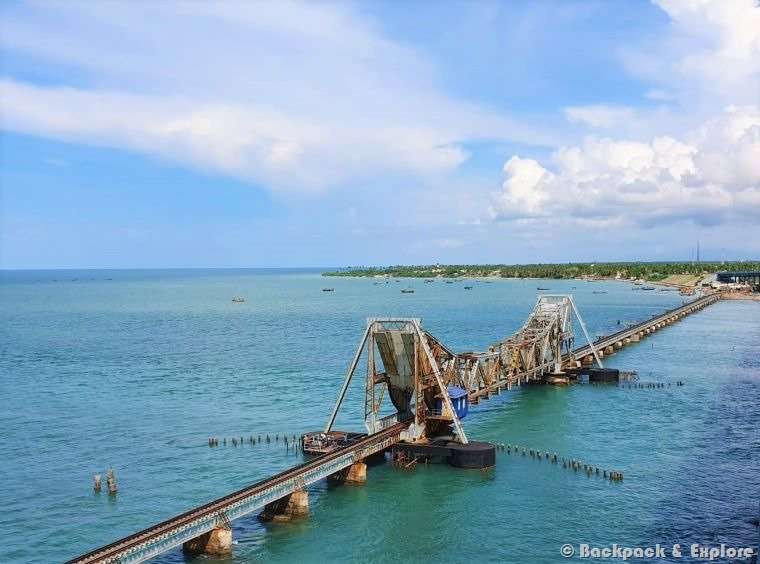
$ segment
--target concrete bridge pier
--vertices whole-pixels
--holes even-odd
[[[225,556],[231,554],[232,550],[232,529],[228,526],[221,526],[183,543],[182,547],[185,554],[192,556],[196,556],[202,554],[213,556]]]
[[[359,461],[344,469],[328,476],[328,480],[334,483],[360,485],[366,483],[367,479],[367,464],[363,461]]]
[[[304,517],[309,514],[309,506],[308,493],[305,489],[300,489],[280,499],[266,505],[259,517],[259,519],[265,522],[287,522],[292,520],[293,518]]]

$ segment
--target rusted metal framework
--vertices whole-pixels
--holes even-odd
[[[447,384],[459,386],[467,390],[470,401],[476,403],[483,398],[529,381],[541,379],[547,374],[561,374],[564,363],[575,361],[573,353],[575,338],[573,327],[573,313],[577,319],[584,335],[601,366],[601,361],[591,341],[583,321],[571,296],[561,295],[542,295],[538,299],[531,313],[520,330],[481,352],[461,353],[452,357],[447,366]]]
[[[249,514],[390,447],[403,440],[425,440],[428,434],[447,426],[452,427],[463,442],[467,441],[447,393],[448,385],[463,386],[471,401],[495,391],[554,372],[584,356],[593,355],[599,360],[596,348],[607,346],[642,331],[652,331],[720,300],[720,294],[711,294],[592,343],[571,296],[541,296],[521,330],[482,353],[454,353],[421,328],[419,319],[389,318],[368,320],[367,327],[352,362],[325,431],[330,431],[354,373],[364,351],[368,360],[365,394],[365,419],[370,435],[247,487],[71,560],[68,564],[143,562],[216,528],[229,526],[229,521]],[[573,349],[572,316],[574,312],[589,345]],[[398,411],[385,417],[380,416],[380,407],[387,394]],[[443,405],[439,412],[429,406],[438,394]]]
[[[449,386],[458,386],[465,390],[471,403],[527,381],[536,380],[549,373],[560,373],[564,362],[572,355],[574,343],[573,314],[577,317],[592,351],[596,352],[571,296],[557,295],[542,295],[538,299],[530,315],[520,330],[483,352],[455,353],[422,328],[418,318],[371,318],[349,368],[336,404],[324,430],[329,432],[362,356],[366,358],[364,415],[365,425],[369,433],[375,433],[400,420],[414,418],[404,438],[415,442],[452,434],[462,443],[467,444],[467,438],[449,396]],[[397,412],[381,418],[382,402],[387,395]]]
[[[365,383],[364,421],[369,433],[374,433],[409,417],[415,419],[404,435],[407,440],[422,440],[448,426],[453,427],[453,431],[460,443],[467,444],[468,440],[450,400],[444,377],[441,360],[454,355],[423,329],[418,318],[369,318],[367,322],[367,327],[348,371],[334,408],[325,428],[325,433],[330,431],[361,358],[364,354],[367,360]],[[387,395],[397,412],[381,418],[382,403]],[[435,413],[436,398],[443,403],[442,413]],[[378,355],[381,362],[377,363]]]

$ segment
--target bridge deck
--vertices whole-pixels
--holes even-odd
[[[81,564],[97,562],[142,562],[237,518],[262,508],[267,504],[283,498],[293,492],[341,470],[362,459],[387,448],[399,441],[401,432],[407,428],[410,421],[398,423],[388,420],[388,427],[373,434],[358,442],[282,472],[231,494],[172,518],[72,560],[68,564]],[[675,317],[694,312],[720,299],[720,295],[714,294],[700,298],[641,323],[597,340],[593,346],[601,349]],[[495,382],[489,386],[469,394],[471,400],[512,384],[512,379]],[[539,365],[519,375],[518,382],[537,378],[547,370],[548,365]],[[591,346],[583,346],[564,357],[564,361],[572,361],[592,354]]]
[[[232,520],[262,508],[267,504],[282,498],[293,492],[343,469],[355,462],[387,448],[398,441],[401,433],[410,422],[401,422],[393,425],[358,442],[282,472],[221,498],[189,511],[69,561],[67,564],[103,563],[116,562],[141,562],[149,559]]]
[[[613,334],[602,337],[594,342],[594,346],[598,349],[602,349],[626,338],[629,338],[635,334],[650,328],[667,320],[678,315],[691,313],[706,306],[711,304],[720,299],[720,294],[711,294],[692,301],[684,305],[667,311],[651,319],[629,327]],[[591,346],[587,345],[573,350],[573,356],[578,359],[592,354]]]

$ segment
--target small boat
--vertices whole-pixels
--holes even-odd
[[[401,290],[401,293],[408,294],[414,293],[416,291],[412,288],[406,288]]]
[[[464,289],[466,290],[470,290],[474,287],[470,286],[464,286]]]
[[[365,437],[365,434],[339,431],[331,431],[326,433],[317,431],[313,432],[305,433],[301,438],[302,451],[306,454],[319,456],[347,446]]]
[[[609,292],[605,291],[594,291],[591,293],[596,294],[606,294]]]
[[[447,284],[453,284],[453,281],[448,280],[444,282]]]
[[[537,290],[542,291],[546,291],[550,290],[550,288],[542,287],[537,287]]]
[[[334,288],[322,288],[322,291],[325,292],[334,292]]]
[[[655,290],[655,287],[651,286],[643,286],[641,289],[645,291],[650,291]]]
[[[245,302],[245,298],[237,296],[235,297],[233,297],[231,301],[235,303],[243,303]]]
[[[432,283],[435,281],[432,279],[428,279],[424,280],[424,283]]]

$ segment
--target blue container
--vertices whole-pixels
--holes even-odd
[[[466,390],[457,386],[449,386],[447,390],[454,409],[459,419],[465,418],[468,413],[469,402]],[[443,402],[440,398],[436,400],[436,405],[435,407],[438,413],[441,413],[443,408]]]

